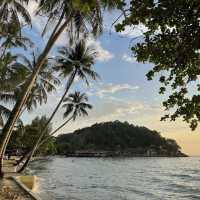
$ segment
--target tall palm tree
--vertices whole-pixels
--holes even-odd
[[[21,80],[21,74],[19,78],[18,73],[17,69],[14,69],[13,64],[16,63],[17,59],[17,56],[16,56],[9,53],[6,54],[0,58],[0,103],[1,101],[0,108],[0,127],[3,128],[10,115],[11,111],[6,105],[7,104],[15,102],[15,100],[13,96],[13,91],[20,82],[21,84],[22,78]]]
[[[40,136],[36,142],[32,151],[26,161],[25,164],[29,162],[37,149],[39,144],[43,138],[45,132],[48,125],[52,120],[55,115],[59,109],[69,90],[74,81],[77,76],[86,82],[86,84],[89,84],[88,78],[93,78],[91,79],[96,80],[99,76],[92,68],[94,64],[96,53],[91,47],[87,46],[85,40],[81,40],[77,42],[76,42],[74,46],[70,48],[66,48],[64,47],[59,50],[59,54],[56,59],[55,68],[55,69],[59,74],[59,76],[63,78],[68,77],[68,79],[65,90],[61,98],[53,112],[50,117],[48,121],[44,126],[43,132],[42,132]]]
[[[69,96],[63,100],[63,104],[64,103],[62,107],[65,108],[65,112],[64,113],[63,118],[68,118],[65,122],[53,131],[49,136],[51,137],[56,134],[59,130],[68,124],[72,119],[74,122],[79,115],[79,117],[84,116],[82,117],[88,116],[87,108],[88,109],[92,109],[92,105],[88,104],[88,98],[85,93],[81,93],[76,91],[77,92],[69,94]],[[49,138],[47,138],[41,142],[39,145],[39,146],[43,144],[45,140]],[[71,115],[70,117],[68,116]]]
[[[0,175],[2,175],[2,167],[4,150],[2,150],[6,148],[6,142],[12,133],[13,128],[15,123],[19,117],[21,111],[27,100],[32,88],[33,88],[36,79],[41,69],[44,62],[50,51],[59,37],[64,31],[64,30],[72,24],[72,22],[84,22],[82,26],[79,25],[78,27],[84,27],[85,26],[90,25],[88,29],[91,28],[93,33],[99,32],[102,22],[102,6],[106,7],[105,2],[110,2],[114,0],[101,0],[84,0],[78,1],[68,0],[70,1],[62,0],[40,0],[39,8],[37,13],[46,15],[49,19],[48,22],[52,19],[56,19],[56,23],[54,29],[53,29],[46,45],[43,51],[38,58],[38,59],[34,68],[35,69],[30,78],[26,80],[26,86],[24,89],[20,99],[16,103],[8,120],[3,129],[2,133],[3,137],[3,141],[0,145]]]
[[[9,117],[9,116],[11,112],[11,110],[5,106],[4,105],[0,105],[0,127],[3,127],[5,123]],[[21,119],[18,119],[16,123],[16,127],[23,125],[23,121],[22,123]]]
[[[42,104],[47,102],[47,99],[48,93],[52,92],[56,90],[55,86],[59,84],[60,82],[54,75],[54,71],[51,67],[48,61],[48,59],[46,59],[39,74],[31,91],[31,95],[29,95],[23,110],[31,111],[35,108],[36,108],[38,104],[42,105]],[[25,77],[30,77],[34,70],[34,66],[36,59],[36,57],[34,53],[32,55],[32,59],[31,61],[26,58],[27,57],[21,56],[22,62],[16,62],[12,63],[12,71],[14,71],[15,72],[15,68],[17,73],[15,73],[15,77],[20,76],[22,76],[21,81],[16,85],[14,90],[6,91],[1,91],[0,94],[0,101],[4,103],[4,104],[9,103],[14,103],[19,99],[24,87],[25,82],[24,81]],[[9,116],[11,112],[1,105],[0,114],[2,111],[2,116],[5,123],[5,118]],[[7,143],[8,144],[10,138],[8,138]]]
[[[56,90],[56,86],[60,85],[60,80],[55,76],[54,71],[54,70],[49,59],[45,59],[45,60],[42,66],[41,70],[38,75],[34,85],[29,96],[25,105],[28,111],[31,111],[38,106],[36,105],[38,104],[42,105],[43,103],[47,103],[48,93],[50,93]],[[37,57],[34,52],[33,54],[32,52],[32,59],[30,60],[25,57],[21,57],[22,61],[22,63],[16,63],[16,65],[15,66],[20,68],[25,69],[27,74],[26,79],[30,77],[34,71],[34,67],[37,61]],[[23,89],[25,82],[18,87],[17,93],[20,94]]]
[[[24,77],[23,75],[19,73],[18,68],[13,67],[13,66],[17,61],[18,56],[17,55],[13,55],[9,52],[0,59],[0,91],[5,91],[14,90],[17,84],[18,85],[22,80],[22,75],[24,79]]]
[[[72,31],[73,33],[73,27],[74,27],[77,33],[84,32],[88,32],[90,28],[89,28],[88,24],[92,27],[92,31],[95,35],[101,32],[102,30],[102,22],[101,9],[102,9],[101,5],[97,5],[94,0],[93,1],[89,0],[81,0],[80,2],[72,0],[67,1],[63,0],[41,0],[39,5],[38,14],[45,15],[48,17],[48,20],[43,32],[44,35],[47,29],[48,31],[48,26],[52,24],[55,20],[60,18],[61,17],[65,19],[69,19],[68,23],[69,27],[68,32]]]
[[[88,98],[85,93],[75,92],[76,93],[72,93],[66,98],[64,100],[63,108],[65,108],[65,112],[64,113],[63,118],[68,118],[64,123],[57,128],[48,136],[43,139],[38,145],[36,150],[48,140],[52,137],[61,129],[65,126],[72,120],[74,120],[75,121],[77,117],[79,117],[84,116],[82,117],[88,116],[87,108],[88,109],[92,109],[92,105],[88,104]],[[25,163],[18,171],[18,173],[19,173],[25,170],[25,169],[28,165],[30,161],[30,159],[27,159]],[[71,115],[70,117],[68,116]]]
[[[88,109],[92,109],[92,107],[91,105],[86,102],[88,102],[88,98],[86,94],[85,93],[81,93],[76,91],[77,92],[75,92],[71,94],[66,98],[64,100],[63,108],[65,108],[65,111],[63,117],[66,118],[72,113],[72,119],[75,121],[78,116],[80,117],[83,116],[83,117],[88,116],[87,108]]]
[[[32,74],[34,70],[34,66],[37,58],[33,52],[32,54],[32,59],[30,60],[25,57],[21,55],[17,58],[21,60],[21,62],[14,60],[4,69],[6,69],[2,77],[3,88],[0,88],[0,101],[5,103],[14,103],[19,99],[23,89],[24,89],[24,85],[25,83],[24,79],[28,78]],[[29,111],[30,111],[37,107],[38,104],[42,105],[43,103],[47,103],[48,92],[49,93],[50,93],[56,90],[56,86],[60,84],[60,82],[58,78],[54,75],[54,70],[51,65],[48,59],[46,59],[38,76],[33,87],[25,105],[25,108]],[[14,83],[14,87],[8,87],[6,89],[6,86],[3,82],[11,82],[11,86]],[[7,80],[6,77],[10,77]],[[0,77],[0,82],[1,80],[1,75]]]

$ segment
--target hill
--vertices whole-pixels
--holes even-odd
[[[141,127],[132,125],[127,122],[113,121],[115,122],[107,122],[103,123],[95,124],[90,127],[85,128],[77,130],[72,133],[68,134],[59,135],[56,140],[57,148],[59,154],[64,154],[70,156],[185,156],[181,151],[180,147],[175,140],[163,138],[157,131],[151,130],[145,127]]]

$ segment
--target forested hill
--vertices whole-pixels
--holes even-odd
[[[68,134],[64,134],[57,137],[57,148],[59,154],[72,154],[84,152],[97,152],[101,151],[108,152],[112,152],[119,155],[130,155],[156,156],[183,156],[178,145],[175,140],[163,138],[157,131],[153,131],[145,127],[141,127],[132,125],[127,122],[113,121],[115,122],[107,122],[103,123],[95,124],[90,127],[85,128],[77,130],[75,132]]]

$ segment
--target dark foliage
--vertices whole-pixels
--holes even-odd
[[[132,125],[127,122],[113,121],[115,122],[107,122],[103,123],[95,124],[90,127],[85,128],[77,130],[73,133],[68,134],[64,134],[57,137],[57,147],[58,153],[63,154],[69,152],[73,152],[77,150],[102,150],[113,151],[120,150],[124,151],[129,149],[138,148],[142,148],[147,149],[151,148],[158,149],[164,149],[169,152],[176,152],[180,150],[180,148],[174,140],[168,139],[163,138],[157,131],[153,131],[145,127],[141,127]]]
[[[147,74],[148,80],[152,80],[156,75],[160,76],[160,81],[161,85],[159,94],[164,94],[168,88],[170,93],[169,97],[163,104],[163,105],[169,113],[161,119],[164,120],[169,118],[173,121],[180,117],[189,124],[193,131],[196,128],[200,119],[200,97],[199,93],[200,89],[199,81],[200,69],[200,25],[199,21],[200,15],[200,5],[199,0],[160,0],[156,1],[152,0],[131,0],[130,5],[126,5],[125,18],[121,24],[116,25],[117,31],[123,31],[128,26],[134,28],[138,25],[146,27],[140,40],[137,40],[136,45],[134,44],[132,48],[133,53],[139,62],[144,62],[153,63],[154,65],[153,69]]]
[[[18,149],[26,151],[24,152],[29,152],[33,147],[33,142],[35,142],[39,136],[40,133],[43,128],[44,123],[46,123],[48,119],[46,116],[42,116],[41,118],[37,117],[34,119],[33,120],[31,124],[26,125],[23,127],[17,127],[15,131],[14,132],[13,136],[12,136],[8,146],[8,149]],[[40,154],[44,155],[49,154],[54,154],[56,150],[54,143],[55,143],[54,139],[53,137],[49,137],[49,133],[50,134],[52,129],[50,124],[45,132],[44,139],[46,138],[50,138],[39,148],[37,153]]]

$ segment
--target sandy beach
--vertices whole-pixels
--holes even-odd
[[[5,161],[4,164],[5,177],[1,180],[0,181],[0,200],[32,200],[36,198],[34,198],[18,184],[17,183],[12,177],[16,177],[20,175],[16,173],[15,174],[15,169],[13,165],[14,160],[9,160],[11,161]]]

